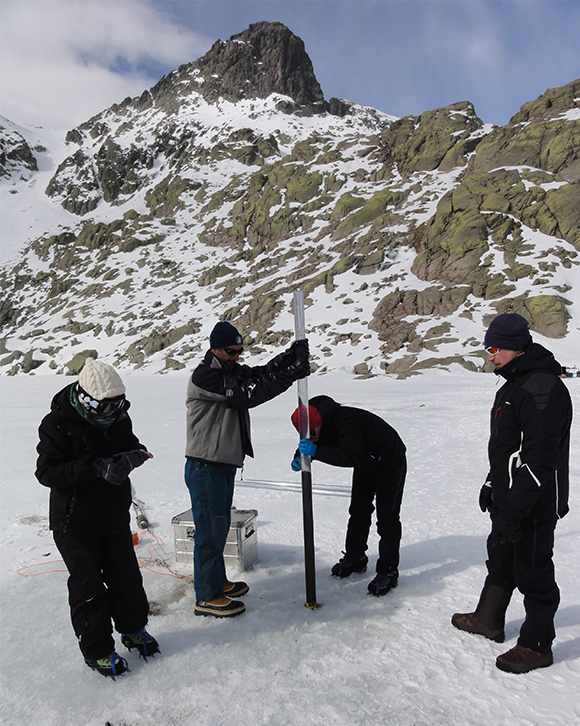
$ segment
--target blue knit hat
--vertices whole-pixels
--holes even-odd
[[[491,323],[485,335],[484,342],[485,347],[495,347],[506,350],[519,351],[523,351],[532,341],[528,326],[527,320],[521,315],[514,313],[498,315]]]
[[[210,348],[214,349],[218,349],[226,347],[230,345],[242,345],[242,337],[237,329],[230,323],[226,321],[216,323],[210,335]]]

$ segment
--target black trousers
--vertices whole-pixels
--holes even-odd
[[[554,534],[556,523],[555,519],[542,520],[527,518],[521,524],[522,538],[515,543],[500,543],[496,535],[490,534],[487,543],[488,559],[486,563],[488,572],[482,595],[485,600],[486,590],[493,585],[501,587],[509,596],[516,587],[524,595],[525,620],[521,628],[518,643],[537,652],[548,652],[555,637],[554,619],[560,600],[560,594],[555,579],[553,559]]]
[[[377,530],[379,537],[379,556],[376,566],[377,573],[386,574],[398,568],[400,544],[402,533],[400,513],[407,467],[405,455],[396,464],[382,468],[373,474],[366,473],[354,468],[345,547],[346,554],[350,557],[362,558],[366,551],[372,516],[376,507]]]
[[[99,659],[107,656],[115,650],[112,622],[120,633],[134,633],[146,626],[149,607],[133,545],[130,529],[127,525],[120,531],[113,534],[88,533],[82,536],[54,532],[54,539],[69,572],[68,585],[70,610],[73,627],[82,653],[88,659]]]

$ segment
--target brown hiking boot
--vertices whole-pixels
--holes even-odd
[[[514,648],[499,656],[496,660],[496,666],[503,671],[513,673],[525,673],[534,669],[547,667],[553,664],[553,655],[551,650],[545,653],[540,653],[517,644]]]
[[[475,617],[475,613],[456,613],[452,616],[451,623],[457,628],[463,631],[482,635],[487,638],[496,642],[501,643],[505,641],[505,634],[503,630],[496,630],[489,628],[484,625]]]

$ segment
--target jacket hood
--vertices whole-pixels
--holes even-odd
[[[309,405],[312,406],[318,410],[324,423],[325,418],[330,417],[335,410],[341,405],[335,401],[331,397],[324,395],[320,395],[314,397],[309,400]]]
[[[58,410],[63,415],[70,417],[80,417],[80,415],[73,407],[70,402],[71,393],[72,389],[76,386],[76,382],[68,385],[55,394],[51,402],[51,411]]]
[[[519,376],[533,370],[546,370],[559,376],[562,374],[562,367],[556,360],[553,354],[541,345],[537,343],[531,343],[525,350],[523,354],[519,356],[509,363],[503,366],[495,371],[496,375],[500,375],[507,379]]]

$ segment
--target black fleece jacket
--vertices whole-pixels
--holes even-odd
[[[549,351],[539,344],[531,343],[521,355],[495,372],[507,380],[497,393],[491,412],[491,429],[488,449],[490,468],[488,479],[492,484],[493,501],[492,518],[499,517],[517,526],[524,517],[543,518],[563,517],[568,512],[570,431],[572,418],[572,405],[567,387],[560,377],[562,369]]]
[[[50,413],[45,416],[40,425],[36,477],[42,485],[50,488],[50,529],[73,534],[86,534],[95,527],[100,533],[114,532],[130,522],[131,486],[129,478],[120,485],[114,485],[97,476],[93,467],[93,461],[98,458],[106,458],[121,452],[144,447],[133,433],[131,420],[127,412],[130,405],[128,401],[111,426],[107,429],[94,425],[81,416],[71,403],[71,390],[77,383],[73,383],[61,390],[53,399]]]

